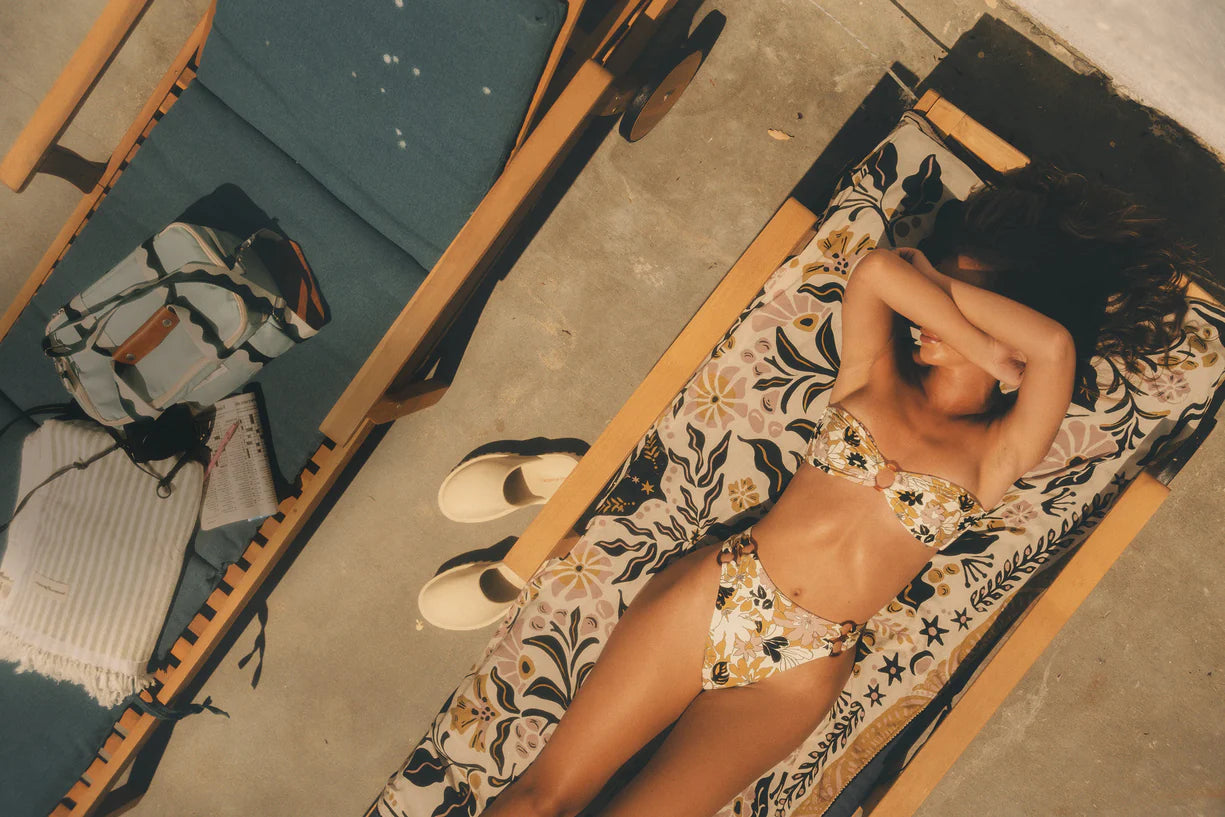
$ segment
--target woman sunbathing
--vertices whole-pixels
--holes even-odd
[[[760,522],[713,550],[700,548],[659,572],[638,594],[615,628],[590,675],[535,762],[483,812],[488,817],[576,814],[598,793],[612,773],[670,723],[677,723],[650,761],[602,812],[606,815],[710,815],[797,747],[823,720],[851,672],[857,640],[869,619],[907,586],[932,557],[999,504],[1014,482],[1044,458],[1068,408],[1077,382],[1094,376],[1088,361],[1093,354],[1116,354],[1132,369],[1178,341],[1187,304],[1178,283],[1190,257],[1163,237],[1161,226],[1111,191],[1090,184],[1082,177],[1031,166],[944,209],[931,251],[936,266],[919,250],[871,251],[855,267],[843,296],[841,366],[802,463],[782,495]]]

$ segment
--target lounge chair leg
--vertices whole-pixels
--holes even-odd
[[[395,392],[388,392],[371,409],[368,415],[369,420],[376,424],[388,423],[417,410],[431,406],[439,401],[451,384],[449,379],[442,380],[436,378],[412,383]]]

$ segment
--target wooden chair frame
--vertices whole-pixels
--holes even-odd
[[[780,264],[806,247],[816,233],[817,217],[792,197],[779,209],[619,411],[549,502],[544,505],[507,555],[504,563],[526,582],[548,558],[564,556],[577,540],[576,527],[644,434],[686,384],[732,323]],[[1040,597],[1033,602],[1024,617],[942,723],[935,730],[896,779],[878,787],[865,804],[864,817],[905,817],[912,815],[1170,492],[1154,471],[1145,471],[1129,486]],[[913,106],[946,138],[958,144],[1000,173],[1027,164],[1030,159],[931,90]],[[1193,281],[1187,288],[1197,299],[1214,300]]]
[[[157,685],[141,697],[173,705],[196,676],[375,427],[440,400],[449,382],[420,376],[446,330],[588,122],[611,107],[627,93],[620,83],[677,0],[617,0],[592,31],[582,31],[577,25],[585,0],[569,0],[567,14],[538,84],[511,155],[496,181],[319,427],[326,438],[301,473],[298,493],[282,501],[276,514],[268,519],[172,648],[167,664],[156,671]],[[216,9],[211,5],[106,163],[91,162],[56,144],[152,0],[111,0],[0,165],[0,180],[19,193],[39,171],[57,175],[80,187],[85,195],[0,320],[0,340],[4,337],[112,187],[154,126],[192,80]],[[83,817],[94,813],[159,725],[154,717],[130,707],[116,723],[92,763],[52,812],[52,817]],[[127,810],[131,799],[113,812]]]

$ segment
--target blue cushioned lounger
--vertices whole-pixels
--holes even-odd
[[[67,395],[41,351],[42,332],[51,314],[139,243],[183,214],[238,232],[271,223],[300,244],[318,279],[332,319],[319,336],[270,363],[254,381],[266,406],[277,470],[291,483],[324,440],[319,425],[499,174],[513,146],[568,7],[557,0],[429,0],[407,4],[372,3],[337,14],[335,4],[320,2],[223,2],[201,58],[199,75],[158,122],[64,257],[0,343],[0,423],[37,404],[66,401]],[[0,664],[0,814],[13,817],[49,814],[90,763],[125,707],[101,708],[81,690]],[[184,571],[156,656],[161,660],[253,536],[259,523],[242,523],[198,533],[187,552]],[[0,508],[13,508],[22,436],[28,423],[0,438]]]

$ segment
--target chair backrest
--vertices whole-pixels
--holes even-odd
[[[316,178],[342,202],[429,270],[493,183],[509,153],[567,10],[563,0],[377,0],[340,4],[319,0],[219,0],[214,24],[204,48],[198,80]]]

